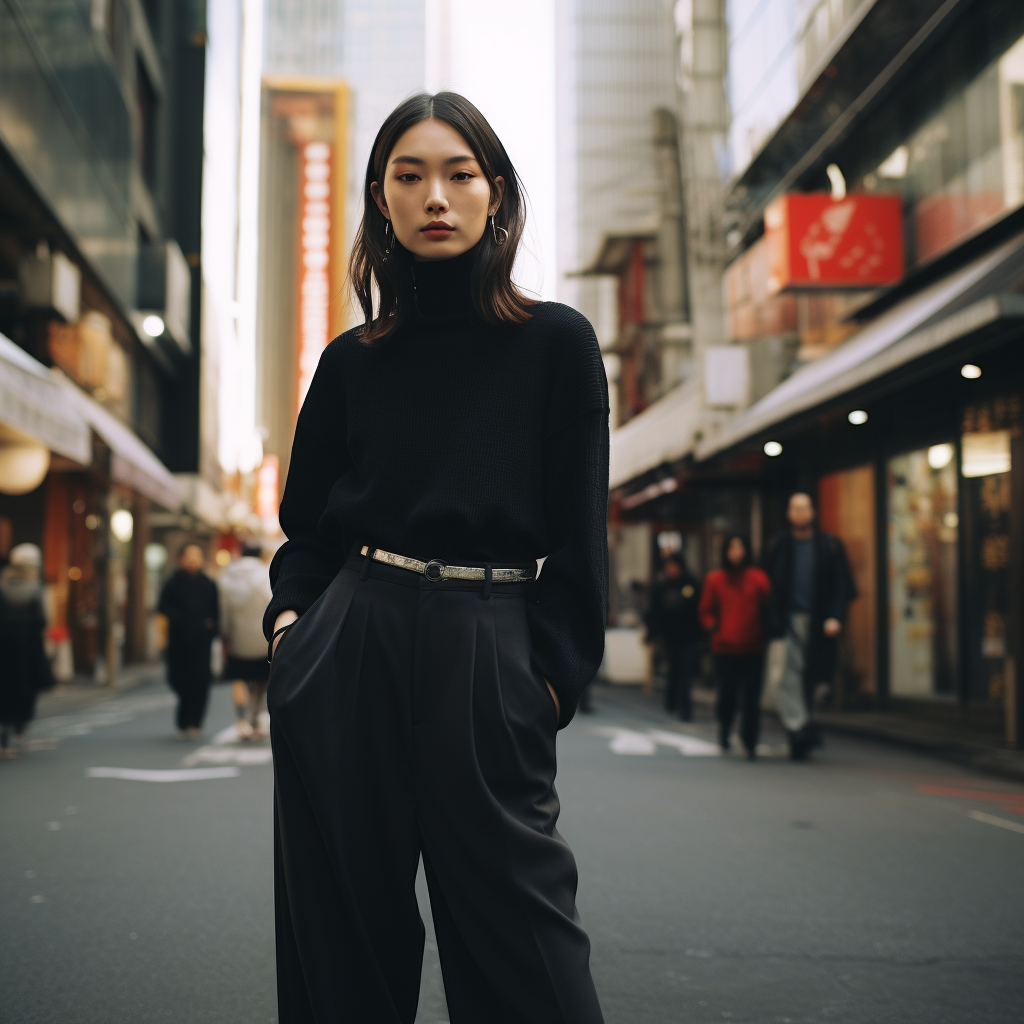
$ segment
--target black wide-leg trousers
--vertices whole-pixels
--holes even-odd
[[[282,638],[272,668],[268,695],[275,768],[276,905],[279,1011],[282,1024],[413,1024],[418,1000],[424,933],[413,887],[419,859],[423,856],[451,1024],[599,1024],[603,1020],[589,971],[589,942],[574,908],[577,878],[573,855],[555,828],[560,806],[554,789],[556,710],[544,682],[530,664],[531,644],[526,615],[528,585],[494,585],[489,596],[479,583],[435,582],[401,569],[353,558],[312,608]]]

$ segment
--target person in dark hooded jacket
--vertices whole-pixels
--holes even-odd
[[[34,718],[36,701],[39,693],[55,686],[55,681],[44,647],[45,617],[41,573],[42,559],[40,550],[35,544],[19,544],[10,551],[9,563],[0,572],[0,650],[3,654],[0,664],[0,757],[9,758],[17,756],[17,748],[11,745],[12,736],[18,745],[22,741],[28,724]]]
[[[677,712],[683,721],[690,721],[692,717],[691,682],[696,672],[699,646],[702,636],[697,614],[701,587],[700,583],[690,572],[681,556],[674,553],[666,558],[652,586],[650,604],[646,619],[648,639],[658,644],[668,664],[668,676],[665,694],[665,708],[671,712]]]

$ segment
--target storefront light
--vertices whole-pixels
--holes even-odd
[[[858,409],[856,410],[852,410],[848,415],[848,421],[853,425],[864,425],[868,420],[868,413],[864,410]]]
[[[977,365],[968,363],[962,366],[960,372],[962,377],[966,379],[978,379],[982,374],[981,368]]]
[[[944,443],[929,447],[927,455],[928,464],[934,470],[940,470],[946,467],[952,460],[955,454],[955,449],[953,445],[949,443]]]
[[[143,329],[147,335],[153,338],[157,338],[163,335],[165,328],[164,320],[158,315],[152,314],[146,316],[143,321]]]
[[[110,521],[110,529],[115,538],[123,543],[127,543],[132,539],[133,533],[133,518],[132,514],[129,510],[121,508],[112,513]]]
[[[763,450],[766,456],[772,457],[776,457],[782,454],[783,448],[782,444],[780,442],[773,440],[764,443]]]

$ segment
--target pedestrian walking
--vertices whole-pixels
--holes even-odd
[[[723,751],[730,749],[730,736],[738,708],[740,713],[740,737],[748,759],[754,760],[760,732],[760,700],[763,678],[763,663],[767,632],[766,621],[770,584],[765,572],[753,566],[749,540],[742,535],[734,534],[725,538],[722,549],[722,568],[709,573],[704,584],[699,611],[701,625],[712,634],[711,646],[714,657],[717,690],[716,713],[719,724],[719,742]]]
[[[264,739],[259,717],[263,709],[269,674],[266,639],[263,633],[263,618],[272,596],[267,565],[262,562],[260,546],[251,543],[243,546],[241,556],[223,569],[219,576],[221,634],[227,653],[223,677],[232,681],[232,699],[236,716],[236,727],[239,738]]]
[[[667,663],[668,675],[665,691],[665,707],[667,711],[677,713],[682,721],[692,721],[691,684],[696,671],[702,632],[698,618],[698,610],[700,599],[700,583],[690,572],[682,556],[673,552],[664,559],[661,570],[653,582],[646,622],[648,639],[658,646]]]
[[[38,546],[30,543],[16,545],[10,552],[8,563],[0,572],[0,651],[2,655],[0,666],[0,757],[7,759],[16,757],[23,742],[28,725],[34,717],[38,694],[55,686],[55,679],[43,645],[46,622],[41,575],[42,553]]]
[[[280,520],[288,537],[270,567],[275,594],[264,622],[275,649],[268,693],[276,784],[278,994],[281,1021],[414,1021],[425,937],[413,886],[419,860],[425,866],[451,1024],[599,1024],[603,1019],[589,970],[589,941],[575,910],[575,858],[557,831],[556,730],[567,725],[602,660],[607,596],[608,395],[601,355],[591,325],[573,309],[524,297],[510,279],[526,216],[520,182],[504,148],[481,113],[459,94],[415,95],[396,108],[378,132],[367,167],[363,219],[352,251],[351,278],[367,322],[333,341],[323,353],[298,419]]]
[[[817,529],[814,504],[808,493],[793,493],[787,505],[788,528],[779,535],[770,553],[768,568],[772,584],[770,627],[772,637],[785,640],[784,668],[778,696],[778,714],[787,734],[792,759],[802,760],[821,743],[820,733],[812,719],[816,691],[820,685],[830,686],[835,678],[838,642],[850,600],[857,594],[842,540]]]
[[[179,738],[193,738],[199,735],[206,711],[211,681],[211,644],[219,629],[218,595],[216,584],[203,572],[204,554],[199,545],[189,544],[182,551],[180,566],[165,583],[160,596],[158,611],[165,618],[167,635],[166,654],[168,682],[178,698],[176,721]]]

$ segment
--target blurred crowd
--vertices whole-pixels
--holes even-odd
[[[837,644],[855,588],[842,541],[817,528],[814,503],[807,493],[794,493],[787,504],[787,526],[771,545],[763,566],[754,566],[750,539],[738,532],[724,536],[719,567],[700,580],[693,575],[679,551],[666,551],[651,587],[645,624],[664,677],[664,707],[687,722],[693,718],[692,686],[701,673],[702,656],[710,649],[720,747],[728,752],[736,718],[744,754],[752,761],[757,755],[762,706],[773,708],[786,732],[791,758],[802,761],[822,741],[812,715],[815,703],[829,687],[837,669]]]

